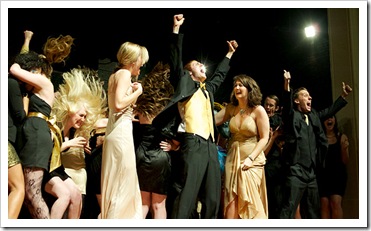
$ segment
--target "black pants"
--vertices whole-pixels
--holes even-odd
[[[315,173],[314,168],[307,169],[297,164],[298,165],[291,166],[288,174],[285,181],[284,190],[284,196],[282,204],[282,209],[280,213],[280,219],[293,219],[297,208],[300,202],[301,209],[303,212],[303,218],[320,219],[320,199],[319,195],[317,182]]]
[[[180,194],[175,198],[173,206],[172,218],[183,219],[191,218],[198,200],[202,201],[202,218],[209,219],[216,219],[217,217],[220,204],[221,188],[221,182],[220,165],[219,165],[217,148],[214,142],[210,138],[206,140],[196,135],[185,133],[181,149],[181,154],[183,157],[184,165],[183,174],[184,185],[182,185]]]

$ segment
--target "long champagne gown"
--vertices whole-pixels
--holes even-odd
[[[247,115],[239,127],[237,126],[235,117],[232,117],[230,121],[230,131],[232,135],[229,145],[225,166],[225,181],[224,204],[224,215],[227,207],[230,204],[234,198],[238,197],[238,209],[239,217],[243,219],[263,218],[263,219],[268,217],[268,208],[264,167],[266,159],[263,151],[256,158],[253,163],[254,166],[246,171],[241,171],[241,164],[251,153],[258,141],[258,135],[257,126],[254,120],[251,116]]]
[[[132,121],[133,111],[133,107],[129,106],[122,111],[114,114],[114,108],[109,108],[109,118],[106,130],[105,140],[103,144],[102,161],[101,185],[102,203],[100,218],[105,219],[142,219],[142,203],[136,167],[136,158],[133,139],[133,126]],[[132,89],[131,86],[126,94],[131,94]]]

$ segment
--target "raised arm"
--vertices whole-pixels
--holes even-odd
[[[284,90],[288,92],[290,92],[290,84],[291,76],[289,71],[288,73],[285,69],[284,72]]]
[[[342,83],[342,90],[343,90],[341,95],[344,99],[348,96],[351,91],[352,93],[352,88],[348,85],[346,85],[343,81]]]
[[[183,16],[183,14],[176,14],[178,15],[174,15],[173,18],[174,23],[173,26],[173,33],[175,34],[179,34],[179,31],[180,27],[183,23],[185,19]]]
[[[229,49],[226,55],[227,58],[231,59],[232,56],[236,50],[238,46],[238,43],[234,40],[230,40],[232,41],[227,41],[229,48]]]
[[[30,52],[29,51],[29,45],[33,35],[33,32],[28,30],[24,31],[24,33],[25,38],[24,41],[24,42],[21,49],[20,53],[22,54]]]

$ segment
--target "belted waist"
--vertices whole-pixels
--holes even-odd
[[[63,140],[60,128],[55,124],[56,120],[55,116],[53,117],[48,117],[43,114],[40,112],[29,112],[26,117],[38,117],[43,119],[47,122],[52,134],[53,144],[53,148],[50,160],[49,168],[49,172],[51,172],[57,168],[62,165],[61,160],[60,154],[61,150],[61,146],[63,142]]]
[[[47,121],[49,120],[49,117],[46,116],[40,112],[29,112],[27,115],[27,117],[38,117],[43,119]]]

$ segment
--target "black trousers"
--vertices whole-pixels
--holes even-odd
[[[290,167],[290,170],[286,178],[284,187],[284,197],[282,203],[282,208],[280,214],[280,219],[293,219],[295,215],[296,210],[299,204],[302,212],[302,218],[316,219],[320,219],[320,200],[318,188],[315,171],[313,167],[308,169],[297,164]]]
[[[180,193],[177,196],[174,201],[172,214],[171,218],[182,219],[192,218],[192,214],[194,211],[198,200],[202,201],[202,218],[209,219],[216,219],[217,217],[220,204],[221,190],[221,182],[220,165],[219,165],[217,148],[216,144],[210,138],[206,140],[196,135],[185,133],[181,149],[181,154],[183,157],[184,164],[182,184]]]

